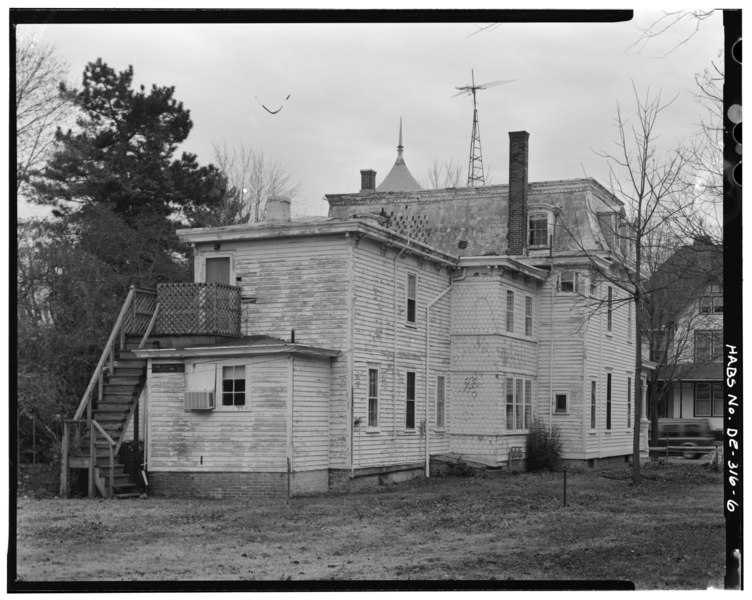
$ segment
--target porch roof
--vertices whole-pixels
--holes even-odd
[[[330,349],[288,342],[280,338],[262,335],[255,335],[223,340],[221,344],[207,345],[199,345],[192,347],[174,348],[138,349],[132,351],[139,358],[150,359],[174,359],[204,357],[230,357],[281,354],[293,354],[324,359],[334,358],[340,355],[340,350]]]

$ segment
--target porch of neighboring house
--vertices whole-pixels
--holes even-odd
[[[61,464],[60,495],[66,498],[70,493],[72,469],[85,470],[87,478],[87,493],[90,498],[96,496],[124,498],[138,496],[137,479],[140,475],[140,467],[133,472],[126,472],[126,466],[117,458],[123,444],[131,435],[136,445],[141,441],[139,402],[146,380],[147,360],[136,357],[134,349],[168,345],[173,348],[199,344],[215,344],[224,339],[241,337],[241,305],[239,288],[215,283],[158,284],[156,291],[131,287],[85,392],[73,417],[64,421]]]

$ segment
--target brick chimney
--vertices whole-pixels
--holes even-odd
[[[507,251],[508,255],[524,255],[527,245],[527,205],[528,183],[528,143],[529,133],[525,131],[509,132],[510,143],[509,156],[509,185]]]
[[[369,192],[375,191],[376,187],[376,171],[369,169],[359,171],[361,174],[361,186],[360,193]]]
[[[266,222],[290,222],[290,208],[291,202],[290,197],[282,196],[268,198],[266,210]]]

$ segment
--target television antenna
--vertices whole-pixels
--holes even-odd
[[[479,127],[476,94],[477,91],[504,84],[517,80],[505,80],[497,81],[476,85],[474,81],[474,70],[471,68],[471,84],[454,88],[460,91],[452,97],[468,94],[472,94],[473,100],[473,121],[469,160],[467,186],[472,187],[481,186],[485,185],[483,169],[481,145]]]

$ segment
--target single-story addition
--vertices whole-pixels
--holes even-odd
[[[302,345],[264,336],[249,336],[214,345],[198,345],[181,348],[140,349],[133,353],[147,361],[147,381],[148,415],[145,442],[148,447],[150,484],[164,494],[198,494],[204,496],[255,493],[260,495],[285,491],[289,496],[328,490],[329,406],[331,360],[339,355],[338,351]]]

